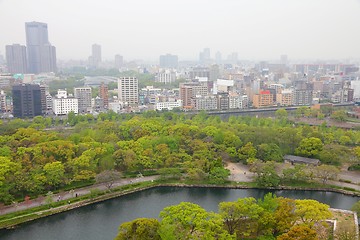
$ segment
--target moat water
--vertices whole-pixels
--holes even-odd
[[[314,199],[327,204],[334,208],[345,209],[349,210],[355,202],[360,201],[359,197],[348,196],[339,193],[312,191],[288,190],[275,191],[254,189],[235,189],[213,188],[191,188],[169,187],[158,187],[109,200],[40,219],[27,223],[23,224],[12,230],[4,230],[0,231],[0,240],[17,240],[21,239],[32,240],[107,240],[113,239],[117,234],[118,228],[121,223],[142,217],[151,218],[157,218],[160,212],[164,207],[177,204],[184,201],[190,202],[198,204],[207,210],[217,212],[219,203],[223,201],[234,201],[240,198],[248,197],[261,198],[268,192],[272,192],[276,195],[295,199]]]

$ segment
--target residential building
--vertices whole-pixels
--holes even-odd
[[[216,94],[217,98],[217,109],[220,110],[228,110],[229,108],[229,94],[226,92],[220,92]]]
[[[42,115],[41,93],[40,86],[36,84],[22,84],[18,85],[14,85],[12,88],[13,102],[13,113],[14,117],[23,118],[29,117],[30,118],[37,116]]]
[[[311,105],[312,104],[313,96],[313,92],[312,90],[304,89],[296,89],[298,90],[294,90],[294,105],[299,106]]]
[[[171,69],[166,69],[164,70],[160,70],[157,75],[155,80],[158,82],[166,84],[170,83],[175,82],[177,77],[176,76],[176,71],[170,70]]]
[[[118,79],[118,95],[119,101],[120,101],[127,105],[132,105],[132,106],[140,104],[139,103],[139,96],[138,83],[138,79],[135,77],[122,77]]]
[[[181,108],[182,106],[182,102],[181,100],[177,100],[175,101],[158,102],[156,104],[156,109],[160,111],[164,109],[169,110],[173,110],[175,108]]]
[[[212,95],[211,96],[207,95],[208,96],[196,96],[191,98],[191,108],[195,110],[216,110],[217,108],[218,103],[217,102],[217,97]]]
[[[248,99],[247,95],[240,95],[236,93],[232,92],[230,92],[229,95],[229,109],[243,109],[248,108]]]
[[[294,105],[294,94],[292,89],[285,89],[280,92],[282,93],[277,93],[276,96],[276,101],[278,105],[285,106],[290,106]]]
[[[161,69],[162,68],[177,68],[178,66],[178,56],[176,55],[167,54],[165,55],[161,55],[159,59]]]
[[[6,94],[2,89],[0,92],[0,112],[7,112],[8,108],[7,109]]]
[[[102,82],[99,88],[99,96],[103,101],[103,108],[108,109],[109,105],[109,100],[108,85],[107,85],[103,83]]]
[[[87,113],[92,111],[91,107],[92,91],[91,87],[77,87],[79,88],[74,88],[74,97],[78,99],[78,113]]]
[[[188,108],[190,107],[191,109],[191,105],[192,103],[191,98],[197,96],[207,96],[208,94],[208,87],[207,82],[190,82],[188,83],[184,83],[180,84],[180,99],[182,100],[183,106],[183,107]]]
[[[270,106],[272,106],[274,105],[273,94],[268,90],[263,90],[265,91],[260,91],[259,94],[255,94],[253,97],[253,107],[258,108]]]
[[[43,72],[56,72],[57,68],[56,63],[56,51],[55,47],[51,45],[48,39],[48,28],[46,23],[34,22],[25,22],[26,32],[26,39],[28,62],[28,72],[36,74]]]
[[[66,90],[60,90],[59,88],[58,93],[54,99],[53,100],[53,105],[52,109],[55,115],[66,115],[71,112],[73,112],[76,114],[78,114],[78,109],[79,111],[78,104],[79,100],[76,98],[72,97],[68,97],[67,92]]]
[[[27,72],[27,60],[26,47],[22,45],[18,44],[14,44],[12,45],[7,45],[6,48],[6,58],[8,70],[8,72],[13,74],[17,73],[21,73],[23,74]]]
[[[193,68],[190,72],[189,70],[189,77],[190,79],[194,79],[198,77],[203,78],[201,77],[205,77],[209,79],[210,79],[210,73],[209,68],[199,67],[195,67],[197,68]]]

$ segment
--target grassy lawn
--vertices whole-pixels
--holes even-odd
[[[354,219],[354,215],[350,213],[335,211],[333,211],[333,219],[336,220],[336,229],[334,234],[335,238],[333,239],[355,239],[356,233],[356,227]]]

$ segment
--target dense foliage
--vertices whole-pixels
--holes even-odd
[[[136,239],[177,239],[179,240],[186,239],[276,239],[287,240],[294,239],[320,239],[318,233],[324,233],[327,237],[322,239],[328,239],[331,235],[330,227],[323,221],[332,217],[332,213],[329,210],[329,206],[314,200],[295,200],[267,194],[264,198],[257,200],[251,197],[239,199],[234,202],[220,202],[218,213],[209,212],[198,205],[192,203],[184,202],[177,205],[164,208],[160,213],[159,220],[142,218],[121,224],[119,229],[119,233],[115,240]]]
[[[304,169],[295,168],[296,172],[287,172],[280,176],[276,175],[274,162],[281,162],[284,154],[296,154],[318,158],[325,164],[340,165],[344,162],[358,163],[359,155],[358,148],[351,149],[360,143],[360,131],[321,127],[296,126],[283,117],[275,119],[268,118],[230,117],[227,121],[223,121],[217,116],[208,116],[204,113],[189,115],[170,112],[146,112],[140,115],[119,115],[111,112],[99,114],[96,118],[90,114],[77,116],[70,113],[66,119],[55,119],[36,117],[30,121],[17,119],[7,122],[0,122],[0,201],[6,203],[23,198],[27,195],[34,196],[56,190],[65,186],[95,179],[95,176],[106,170],[114,170],[125,173],[130,172],[138,173],[148,170],[157,170],[165,178],[178,178],[183,176],[192,181],[206,181],[212,183],[223,183],[230,173],[222,167],[226,161],[242,162],[254,165],[254,171],[258,173],[258,184],[264,186],[277,186],[281,180],[304,180]],[[324,183],[331,178],[331,169],[322,169]]]

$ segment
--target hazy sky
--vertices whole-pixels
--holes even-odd
[[[0,53],[5,54],[5,45],[16,43],[25,44],[25,22],[32,21],[44,22],[48,24],[50,42],[57,48],[58,59],[86,59],[91,53],[91,45],[96,42],[102,46],[103,59],[113,59],[114,54],[122,54],[126,60],[135,59],[157,60],[159,55],[167,53],[178,54],[181,60],[198,58],[199,51],[206,47],[210,47],[213,58],[216,51],[221,51],[224,59],[231,52],[238,52],[240,59],[278,59],[280,54],[287,54],[290,59],[333,59],[360,58],[360,0],[100,0],[0,0]]]

